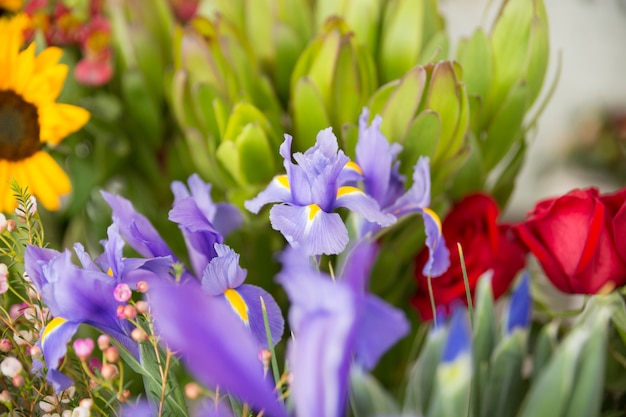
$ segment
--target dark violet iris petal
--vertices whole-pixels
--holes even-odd
[[[260,298],[262,297],[266,307],[268,320],[273,343],[276,344],[281,340],[284,330],[284,320],[280,309],[272,296],[266,291],[259,287],[253,285],[245,284],[236,289],[245,302],[248,308],[249,328],[261,348],[267,349],[268,345]]]

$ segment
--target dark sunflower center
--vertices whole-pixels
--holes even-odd
[[[10,90],[0,90],[0,159],[15,161],[23,160],[37,152],[40,148],[40,132],[37,109],[34,105],[23,100],[21,96]]]

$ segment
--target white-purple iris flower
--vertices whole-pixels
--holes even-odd
[[[257,286],[249,285],[242,285],[247,272],[238,266],[239,256],[227,246],[222,244],[226,235],[241,224],[242,218],[236,207],[226,203],[213,203],[210,194],[211,186],[194,174],[188,179],[189,189],[181,182],[172,182],[172,190],[175,196],[173,207],[169,213],[169,219],[177,223],[184,237],[194,274],[183,272],[183,281],[193,280],[197,281],[201,280],[204,291],[228,304],[232,313],[244,323],[255,336],[260,347],[267,346],[267,339],[265,334],[259,296],[263,296],[266,304],[273,342],[277,343],[282,337],[284,322],[281,312],[271,295]],[[103,192],[103,196],[112,209],[114,222],[120,225],[121,233],[132,247],[145,257],[169,255],[177,261],[176,257],[146,217],[136,212],[130,201],[119,196]]]
[[[70,378],[58,371],[58,367],[67,350],[67,344],[81,324],[88,324],[113,337],[133,355],[139,359],[138,345],[129,337],[132,327],[129,322],[118,318],[116,312],[119,302],[114,299],[114,288],[121,283],[133,284],[140,280],[151,280],[171,268],[171,258],[133,259],[122,259],[121,253],[123,244],[116,225],[111,225],[108,230],[109,239],[102,242],[106,252],[94,262],[78,242],[73,248],[82,266],[80,267],[72,263],[72,253],[68,250],[63,252],[32,246],[26,247],[25,258],[25,269],[54,319],[43,329],[39,341],[48,370],[46,377],[54,386],[58,393],[73,384]],[[35,371],[39,370],[43,365],[39,362],[35,362]]]
[[[430,257],[423,270],[424,275],[436,277],[444,273],[449,267],[449,253],[442,234],[441,222],[436,213],[429,208],[430,203],[431,189],[429,161],[428,157],[420,157],[414,168],[413,177],[413,183],[410,189],[404,193],[404,179],[398,172],[399,163],[396,159],[402,148],[398,143],[390,144],[380,130],[382,120],[379,116],[375,117],[371,125],[366,124],[370,114],[365,107],[359,119],[359,137],[356,147],[356,161],[366,193],[376,199],[383,211],[399,218],[412,213],[420,213],[423,217],[426,234],[426,244],[429,249]],[[380,228],[370,223],[363,226],[362,233],[374,232]]]
[[[274,229],[280,231],[293,247],[300,248],[308,255],[337,254],[344,250],[349,240],[347,229],[339,215],[332,212],[340,207],[344,207],[362,216],[367,220],[387,227],[395,222],[395,217],[381,211],[377,202],[358,188],[343,184],[344,180],[342,174],[347,166],[352,166],[349,159],[338,147],[337,140],[330,127],[319,132],[315,145],[304,153],[296,152],[292,157],[298,164],[292,163],[291,146],[292,138],[288,134],[280,148],[280,154],[284,159],[286,175],[275,176],[266,189],[254,198],[245,202],[245,207],[256,215],[264,205],[271,203],[283,203],[274,205],[270,211],[270,221]]]
[[[349,370],[354,362],[367,369],[373,368],[384,352],[408,332],[409,325],[403,313],[366,291],[367,280],[375,252],[374,244],[361,241],[348,255],[344,269],[336,280],[312,268],[303,253],[288,249],[283,256],[283,269],[277,278],[284,287],[292,303],[289,319],[295,340],[290,343],[288,354],[293,380],[291,387],[297,417],[337,417],[344,415],[348,389]]]

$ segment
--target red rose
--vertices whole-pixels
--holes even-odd
[[[448,312],[453,303],[466,302],[466,291],[457,247],[457,243],[461,244],[463,251],[470,289],[473,292],[479,277],[488,270],[493,270],[492,285],[494,297],[498,297],[505,293],[519,270],[524,267],[526,251],[514,234],[511,225],[497,225],[499,210],[492,197],[484,194],[475,194],[466,197],[454,206],[443,221],[442,230],[450,255],[451,266],[442,276],[431,279],[435,303],[438,307],[443,306]],[[432,320],[432,310],[428,287],[428,279],[421,272],[428,258],[428,250],[424,249],[416,258],[415,275],[418,285],[417,292],[412,301],[423,320]]]
[[[609,290],[626,283],[626,203],[626,189],[610,195],[600,196],[597,189],[591,188],[584,190],[574,190],[561,197],[540,202],[528,216],[527,221],[517,226],[520,237],[540,263],[546,275],[557,288],[565,293],[594,294],[604,288]]]

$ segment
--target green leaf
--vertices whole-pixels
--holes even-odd
[[[475,305],[472,325],[473,335],[473,343],[472,348],[474,372],[472,383],[472,393],[471,397],[472,405],[475,415],[478,415],[481,405],[481,401],[484,396],[483,392],[490,367],[490,361],[496,341],[496,327],[493,295],[491,281],[492,277],[492,273],[484,273],[479,279],[477,285],[475,295]]]
[[[403,142],[420,103],[426,82],[427,75],[426,70],[422,67],[414,67],[400,79],[400,82],[390,95],[386,102],[381,114],[382,120],[381,131],[387,138],[390,142]]]
[[[416,362],[411,371],[406,390],[405,400],[403,406],[403,412],[406,413],[412,412],[427,415],[431,402],[437,369],[442,355],[444,344],[447,338],[447,330],[444,328],[430,329],[424,345]]]
[[[373,417],[381,415],[390,415],[399,413],[399,408],[392,396],[370,375],[364,372],[356,366],[352,366],[350,373],[350,395],[352,408],[356,416],[363,417]]]
[[[577,327],[568,335],[555,352],[547,365],[542,371],[537,380],[530,389],[519,412],[517,417],[557,416],[564,416],[573,391],[576,378],[576,368],[585,346],[591,336],[589,329],[582,327]]]
[[[516,330],[510,336],[506,336],[498,345],[494,351],[487,380],[484,389],[480,408],[481,416],[485,417],[498,416],[512,416],[519,407],[523,392],[522,367],[526,349],[527,332],[523,330]]]
[[[447,59],[449,52],[449,40],[445,31],[441,30],[434,35],[426,44],[422,50],[421,56],[419,62],[422,65],[429,63]]]
[[[145,81],[142,74],[137,70],[130,69],[121,74],[122,82],[122,92],[126,106],[125,107],[125,112],[136,135],[142,137],[140,143],[145,143],[145,145],[151,149],[157,149],[160,145],[162,141],[163,125],[163,118],[152,97],[148,90],[148,86]]]
[[[264,130],[260,127],[258,123],[247,124],[236,139],[236,142],[239,149],[241,164],[243,175],[249,184],[264,184],[269,182],[275,173],[274,149],[269,146],[269,141]]]
[[[581,355],[582,359],[579,364],[574,388],[565,415],[569,417],[590,417],[599,416],[601,409],[604,392],[605,368],[606,367],[608,319],[611,314],[610,309],[605,307],[603,310],[598,312],[592,325],[592,334]]]
[[[528,104],[528,85],[524,82],[518,82],[511,90],[506,100],[502,105],[487,130],[487,137],[482,143],[484,158],[484,167],[487,172],[491,170],[506,154],[514,143],[520,139],[521,129],[520,129]]]
[[[509,161],[492,188],[491,194],[497,202],[500,207],[505,207],[515,187],[517,177],[524,164],[525,158],[526,145],[523,138],[517,142],[513,151],[512,149],[513,154]]]
[[[482,152],[480,146],[473,133],[469,133],[469,155],[463,164],[453,178],[452,186],[450,190],[450,196],[455,200],[460,200],[462,197],[471,193],[481,191],[486,178],[485,172],[483,171],[482,156]]]
[[[557,334],[559,326],[557,321],[553,321],[542,327],[538,335],[534,346],[532,374],[530,383],[535,384],[542,372],[545,368],[557,346]]]
[[[410,0],[392,0],[386,6],[381,31],[381,40],[378,61],[382,83],[399,78],[411,68],[417,64],[421,55],[423,30],[424,8],[423,2],[417,2]]]
[[[317,134],[320,130],[330,126],[330,122],[322,99],[316,87],[307,77],[301,79],[297,82],[295,90],[292,91],[292,109],[295,126],[296,135],[294,138],[294,143],[296,150],[303,151],[314,145]]]
[[[124,347],[119,346],[120,355],[125,364],[129,365],[135,372],[142,376],[146,394],[149,401],[155,404],[161,404],[161,398],[164,398],[162,413],[162,417],[175,417],[179,416],[183,417],[189,415],[181,387],[175,377],[178,362],[175,358],[171,358],[168,372],[168,376],[165,385],[164,395],[162,395],[163,389],[161,370],[158,363],[165,363],[166,354],[162,347],[158,346],[158,353],[160,360],[157,359],[157,354],[153,345],[147,342],[144,342],[139,344],[141,358],[141,362],[137,361]]]
[[[439,140],[440,134],[440,119],[437,113],[429,110],[425,110],[418,115],[412,122],[406,135],[404,142],[402,143],[403,147],[400,157],[401,164],[400,169],[402,173],[406,176],[409,187],[412,182],[412,177],[413,169],[417,161],[420,156],[432,156]]]
[[[474,33],[471,38],[462,40],[459,44],[457,52],[457,59],[463,68],[464,72],[463,78],[469,95],[475,95],[485,99],[490,86],[493,75],[493,65],[489,41],[486,34],[482,29],[478,29]]]
[[[526,65],[527,71],[525,77],[529,87],[529,106],[532,105],[539,94],[543,85],[548,64],[549,54],[549,41],[548,24],[546,16],[545,7],[542,0],[536,2],[537,11],[531,23],[529,54]]]
[[[440,140],[433,156],[433,162],[442,159],[443,156],[449,153],[449,149],[452,145],[454,134],[456,130],[461,110],[461,104],[458,90],[457,89],[457,80],[454,68],[452,62],[448,61],[443,61],[436,64],[431,75],[430,84],[426,100],[426,108],[434,111],[439,114],[441,122],[441,131]]]

